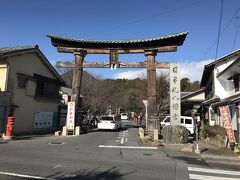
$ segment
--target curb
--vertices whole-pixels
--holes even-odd
[[[194,145],[192,144],[163,144],[163,146],[164,148],[173,150],[185,152],[189,152],[193,153],[194,151]]]
[[[231,156],[227,156],[215,155],[205,154],[201,154],[202,158],[207,159],[222,160],[235,161],[239,161],[240,164],[240,159],[237,157]]]

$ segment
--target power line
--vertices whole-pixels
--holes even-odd
[[[234,13],[232,17],[230,19],[226,25],[223,29],[221,33],[220,32],[220,36],[223,34],[232,22],[234,18],[235,16],[236,18],[236,16],[240,10],[240,6]],[[201,58],[201,59],[205,58],[206,55],[210,52],[217,42],[217,40],[215,40],[204,54]]]
[[[223,0],[221,0],[221,7],[219,21],[218,35],[217,42],[216,52],[215,57],[215,61],[217,58],[218,50],[220,38],[221,26],[222,21],[223,7]]]
[[[167,10],[163,12],[150,16],[142,18],[137,20],[131,21],[127,23],[116,26],[112,28],[106,28],[97,32],[93,33],[94,34],[100,33],[103,32],[111,31],[115,29],[122,28],[122,27],[134,24],[136,24],[149,19],[158,17],[159,16],[167,14],[178,11],[179,10],[181,10],[195,5],[203,1],[201,0],[197,1],[183,6],[178,7],[173,9]]]
[[[236,48],[236,42],[239,32],[239,28],[238,21],[240,17],[237,16],[236,18],[235,27],[235,33],[234,37],[233,50],[237,49]]]

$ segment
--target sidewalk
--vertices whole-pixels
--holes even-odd
[[[199,148],[201,152],[201,156],[204,160],[208,162],[228,164],[235,164],[240,165],[240,154],[234,154],[234,152],[227,148],[221,147],[219,147],[199,141],[198,144],[199,144]],[[196,148],[196,141],[195,143],[194,142]]]
[[[37,134],[21,135],[15,136],[11,139],[7,140],[4,140],[2,136],[0,136],[0,144],[3,143],[10,141],[26,140],[31,139],[35,139],[45,137],[54,137],[54,134],[50,133],[46,134]]]

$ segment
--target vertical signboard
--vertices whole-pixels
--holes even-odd
[[[219,107],[222,119],[224,123],[224,127],[226,130],[228,138],[230,143],[232,142],[236,142],[235,141],[234,131],[233,131],[231,118],[229,106],[221,106],[223,107]]]
[[[72,130],[74,129],[75,117],[75,102],[68,102],[68,106],[67,117],[66,123],[67,129],[72,129]]]
[[[180,75],[179,77],[180,71],[180,65],[176,63],[170,63],[170,124],[173,125],[180,125],[181,112],[180,95]]]

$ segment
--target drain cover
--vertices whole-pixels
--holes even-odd
[[[62,145],[66,143],[62,142],[50,142],[47,144],[52,145]]]
[[[145,153],[142,155],[148,156],[152,156],[152,154]]]

